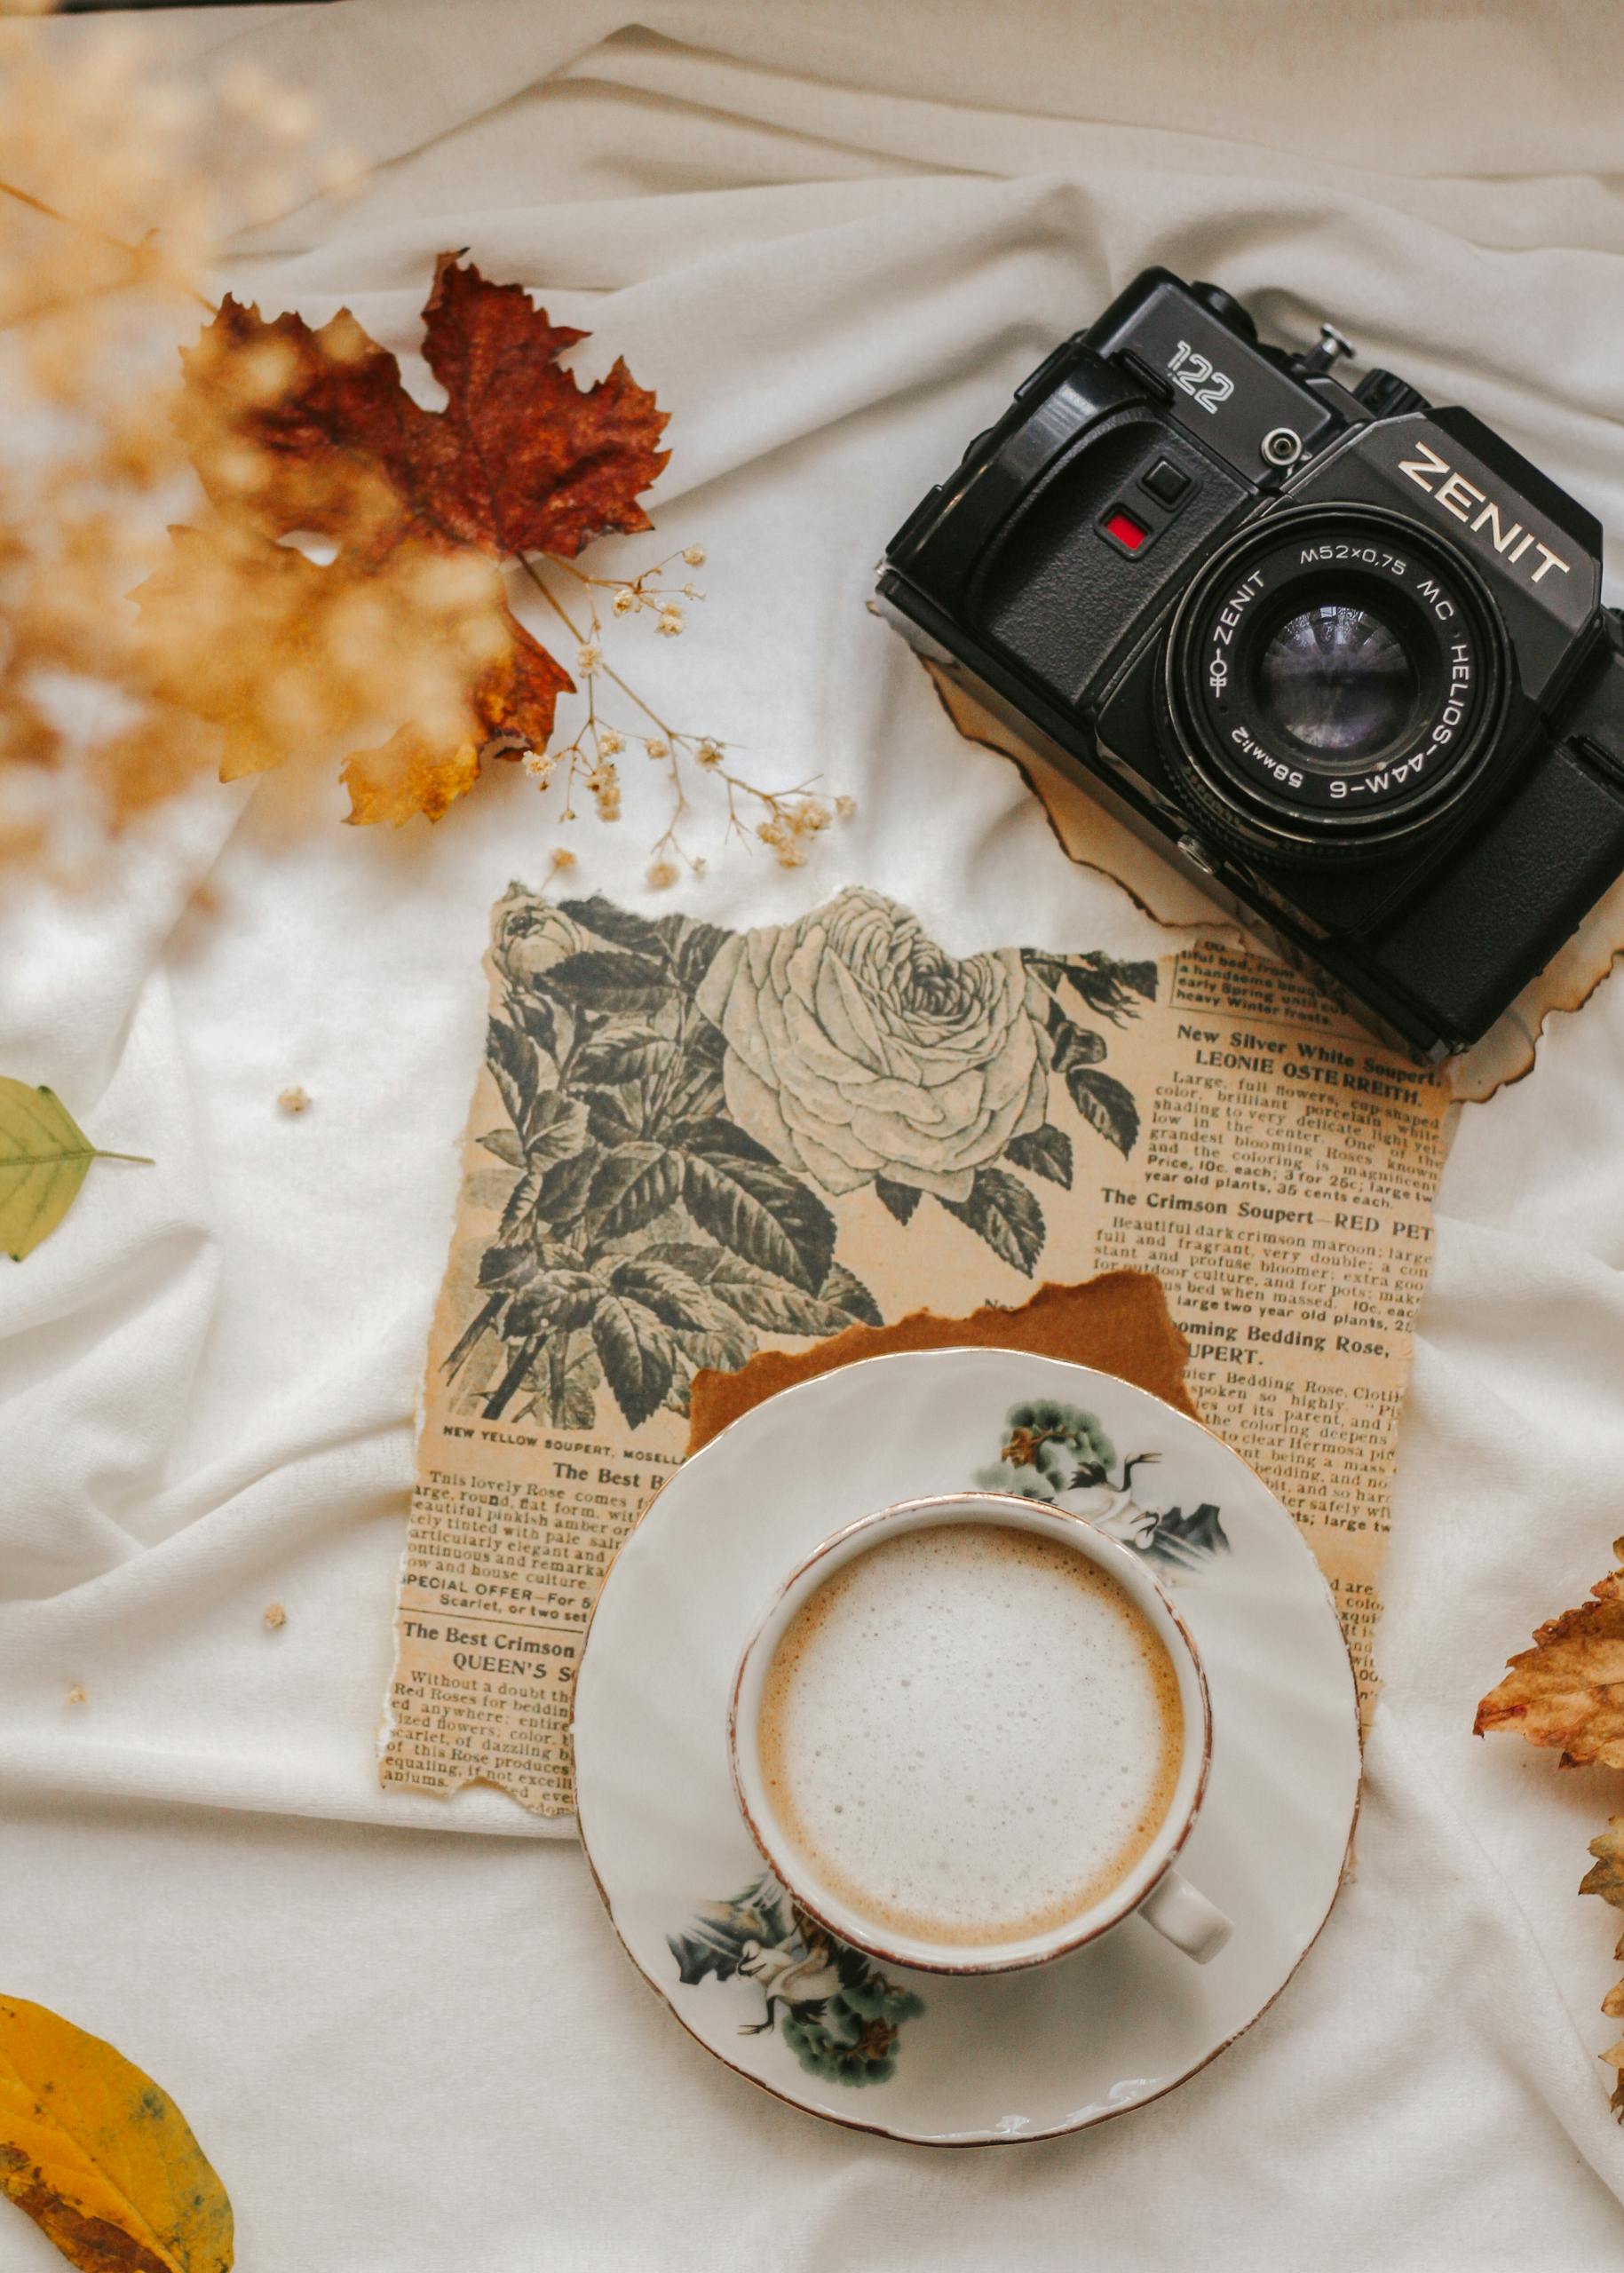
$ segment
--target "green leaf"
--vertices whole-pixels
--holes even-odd
[[[596,1037],[581,1049],[574,1062],[573,1072],[582,1083],[612,1086],[660,1073],[671,1062],[677,1047],[670,1040],[653,1033],[645,1032],[619,1036],[606,1034]]]
[[[876,1174],[874,1187],[876,1195],[890,1213],[900,1224],[907,1225],[916,1209],[922,1196],[921,1187],[900,1183]]]
[[[875,1299],[867,1285],[844,1264],[833,1263],[820,1291],[821,1300],[845,1320],[863,1323],[876,1327],[883,1324],[883,1318]]]
[[[593,1340],[606,1380],[630,1428],[638,1428],[661,1403],[673,1379],[675,1366],[670,1344],[654,1318],[638,1303],[611,1293],[601,1298],[591,1319]]]
[[[0,1248],[20,1263],[58,1227],[70,1209],[93,1160],[108,1159],[154,1164],[144,1157],[102,1151],[91,1144],[52,1090],[0,1075]]]
[[[962,1202],[944,1200],[941,1204],[985,1240],[1001,1258],[1026,1276],[1031,1277],[1046,1239],[1046,1224],[1041,1207],[1030,1189],[1018,1179],[994,1168],[977,1169],[969,1198]]]
[[[662,953],[661,929],[654,922],[623,908],[598,893],[586,899],[558,902],[559,912],[584,928],[622,947],[656,956]]]
[[[777,1165],[735,1154],[706,1155],[685,1152],[682,1196],[696,1224],[730,1250],[812,1293],[821,1285],[832,1259],[836,1228],[829,1211],[809,1188]]]
[[[672,980],[662,963],[645,955],[612,949],[581,951],[552,965],[545,974],[549,988],[566,996],[605,1011],[638,1011],[658,1009],[674,991]]]
[[[1066,1085],[1078,1109],[1090,1124],[1127,1157],[1139,1131],[1139,1116],[1135,1098],[1124,1084],[1112,1076],[1080,1065],[1066,1071]]]
[[[682,1191],[683,1175],[681,1159],[663,1146],[647,1143],[629,1143],[619,1146],[604,1156],[591,1183],[588,1199],[588,1213],[596,1219],[597,1236],[606,1239],[623,1236],[653,1220],[677,1200]]]
[[[1062,1130],[1046,1123],[1010,1140],[1005,1148],[1003,1158],[1068,1190],[1073,1184],[1073,1153],[1070,1137]]]

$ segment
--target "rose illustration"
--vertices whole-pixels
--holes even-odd
[[[541,979],[551,968],[591,944],[580,926],[564,913],[514,883],[493,913],[493,954],[503,976],[519,985]]]
[[[975,1172],[1043,1121],[1049,1074],[1042,1041],[1042,993],[1013,948],[954,960],[910,914],[877,892],[857,886],[796,923],[731,937],[717,954],[697,994],[698,1008],[722,1030],[728,1046],[723,1076],[731,1116],[787,1167],[841,1194],[881,1177],[962,1204],[969,1198]]]

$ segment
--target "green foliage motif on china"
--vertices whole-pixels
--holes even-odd
[[[740,2025],[741,2034],[763,2034],[777,2029],[804,2070],[829,2082],[855,2087],[883,2084],[895,2073],[898,2039],[903,2024],[924,2011],[923,2000],[891,1982],[867,1956],[834,1936],[795,1904],[774,1875],[766,1873],[731,1900],[701,1906],[685,1932],[666,1937],[684,1985],[694,1985],[709,1977],[754,1982],[765,2000],[763,2018]]]
[[[1134,1470],[1153,1465],[1161,1456],[1153,1452],[1136,1453],[1118,1466],[1116,1451],[1097,1416],[1084,1409],[1048,1398],[1014,1404],[1007,1412],[998,1461],[977,1470],[974,1482],[984,1489],[1009,1493],[1046,1505],[1071,1503],[1068,1511],[1085,1515],[1121,1543],[1172,1572],[1193,1572],[1216,1556],[1232,1551],[1216,1504],[1204,1501],[1185,1514],[1179,1507],[1159,1510],[1144,1506],[1134,1495]]]

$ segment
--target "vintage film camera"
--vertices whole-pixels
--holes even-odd
[[[1295,353],[1262,344],[1248,312],[1220,287],[1145,271],[1091,327],[1056,348],[891,540],[879,580],[879,603],[915,646],[947,669],[1240,917],[1422,1057],[1436,1059],[1476,1041],[1568,937],[1624,867],[1624,640],[1618,614],[1600,605],[1601,530],[1594,517],[1465,409],[1433,408],[1394,374],[1373,369],[1350,392],[1331,373],[1349,345],[1327,324],[1317,346]]]

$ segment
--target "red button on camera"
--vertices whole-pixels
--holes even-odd
[[[1113,512],[1105,523],[1105,533],[1130,552],[1137,552],[1145,541],[1149,531],[1124,511],[1118,509]]]

